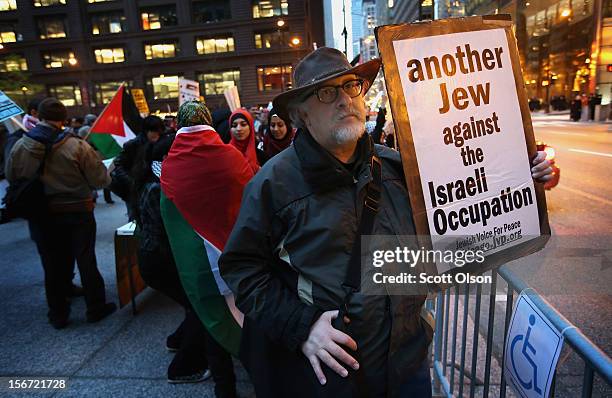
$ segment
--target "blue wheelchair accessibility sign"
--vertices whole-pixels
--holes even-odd
[[[528,398],[548,398],[555,369],[564,340],[562,335],[541,312],[526,294],[521,293],[517,301],[509,328],[508,335],[505,346],[504,365],[505,378],[521,397]]]

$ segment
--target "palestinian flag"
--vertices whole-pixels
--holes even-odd
[[[168,156],[163,162],[161,178],[162,195],[161,202],[161,213],[184,289],[200,319],[213,337],[229,352],[237,356],[240,340],[243,315],[237,310],[232,293],[219,273],[218,261],[238,215],[243,188],[253,175],[247,159],[233,146],[224,144],[213,127],[200,125],[179,129]]]
[[[122,84],[112,99],[108,104],[94,123],[90,130],[90,134],[88,138],[95,147],[102,155],[105,160],[116,156],[120,153],[124,143],[133,138],[139,133],[141,129],[142,119],[132,97],[127,91],[124,84]]]

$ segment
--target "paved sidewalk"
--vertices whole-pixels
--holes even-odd
[[[214,397],[212,381],[188,385],[169,385],[166,380],[166,370],[173,356],[165,350],[165,339],[178,325],[183,316],[180,307],[157,292],[147,289],[137,298],[139,314],[133,317],[129,305],[97,324],[88,324],[85,320],[85,305],[82,297],[73,300],[70,326],[63,330],[55,330],[47,323],[42,268],[34,244],[29,240],[27,224],[22,220],[0,225],[0,300],[2,307],[0,322],[0,376],[29,377],[69,377],[69,388],[61,393],[45,392],[9,394],[5,396],[6,391],[0,392],[0,396],[138,397]],[[124,203],[118,200],[114,205],[99,204],[95,212],[98,224],[97,257],[100,270],[106,282],[107,300],[118,303],[115,276],[113,234],[116,227],[123,225],[126,221]],[[240,397],[254,396],[247,374],[242,368],[236,367]]]

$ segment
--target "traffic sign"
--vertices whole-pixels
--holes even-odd
[[[527,294],[521,293],[517,301],[509,328],[507,339],[505,344],[504,365],[505,378],[517,393],[524,398],[544,398],[548,397],[558,359],[563,345],[563,336],[536,306]]]

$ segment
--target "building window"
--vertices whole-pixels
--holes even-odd
[[[234,41],[233,37],[229,36],[230,37],[212,38],[200,38],[196,40],[197,53],[201,55],[215,53],[234,52]]]
[[[171,58],[175,57],[179,49],[178,43],[174,42],[175,43],[165,43],[145,44],[144,48],[145,52],[145,56],[147,60],[156,59]]]
[[[52,51],[54,52],[43,53],[43,59],[45,68],[51,69],[54,68],[60,68],[77,65],[77,61],[73,52],[66,50],[60,51]]]
[[[165,6],[163,7],[149,8],[141,10],[141,21],[143,30],[154,30],[177,25],[176,6]]]
[[[217,22],[223,20],[230,19],[231,15],[230,0],[208,0],[204,1],[198,1],[193,3],[193,23],[206,23]]]
[[[282,75],[280,66],[262,66],[257,68],[258,86],[259,91],[268,91],[275,90],[290,89],[292,85],[292,65],[284,65],[282,68]]]
[[[34,6],[37,7],[42,7],[55,5],[66,4],[66,0],[34,0]]]
[[[12,23],[6,24],[0,24],[0,43],[10,43],[22,40],[22,36],[16,33],[16,24]]]
[[[288,0],[253,0],[253,18],[263,18],[284,15],[288,15]]]
[[[107,13],[93,14],[91,17],[92,30],[92,34],[95,35],[111,34],[118,33],[126,31],[126,17],[120,12],[115,12],[111,13]]]
[[[170,76],[161,75],[156,77],[152,77],[148,82],[148,86],[149,85],[153,94],[154,100],[163,99],[173,99],[178,98],[178,76],[174,75]]]
[[[56,98],[66,106],[78,106],[82,105],[81,94],[80,88],[76,85],[54,85],[52,86],[48,86],[48,91],[50,96]]]
[[[6,11],[17,10],[16,0],[0,0],[0,11]]]
[[[99,105],[104,105],[111,101],[111,100],[123,82],[121,81],[111,81],[109,82],[101,82],[95,83],[95,91],[96,103]],[[125,82],[128,87],[132,86],[132,82]]]
[[[63,38],[67,37],[64,19],[63,17],[52,16],[54,17],[45,17],[38,19],[37,24],[38,25],[39,37],[41,39],[48,39]]]
[[[281,30],[280,37],[278,31],[267,31],[265,32],[259,32],[255,33],[254,37],[255,41],[255,47],[259,49],[264,48],[277,48],[281,47],[281,41],[278,39],[282,38],[282,42],[284,46],[288,45],[290,33],[282,31]]]
[[[21,55],[16,55],[15,54],[1,58],[0,59],[0,72],[6,72],[27,71],[28,69],[26,59]]]
[[[96,63],[101,64],[116,63],[120,63],[125,62],[124,49],[120,47],[118,48],[105,48],[95,49],[94,51]]]
[[[202,95],[222,95],[224,91],[234,86],[238,87],[240,80],[240,72],[237,68],[236,70],[230,70],[199,74],[198,79],[200,83],[200,90]]]

